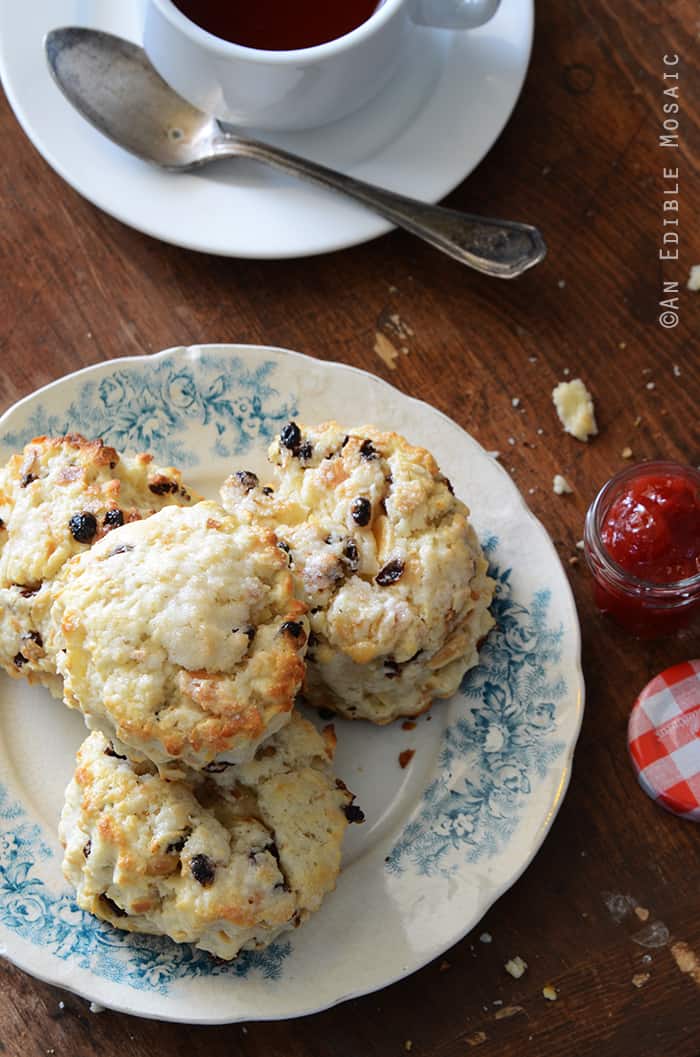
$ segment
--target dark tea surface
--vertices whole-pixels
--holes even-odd
[[[194,23],[220,38],[246,47],[270,50],[290,50],[307,48],[336,39],[348,33],[366,21],[378,7],[379,0],[174,0],[175,6]]]

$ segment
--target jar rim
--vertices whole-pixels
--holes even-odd
[[[664,472],[691,479],[700,487],[700,473],[694,467],[671,460],[647,460],[624,468],[610,478],[598,491],[586,514],[584,537],[585,544],[605,566],[606,573],[612,573],[618,587],[623,582],[627,589],[634,588],[639,593],[649,594],[654,593],[661,598],[689,591],[700,590],[700,571],[682,580],[658,582],[641,578],[626,569],[615,560],[604,545],[600,536],[601,520],[611,504],[605,505],[607,499],[612,500],[612,494],[623,484],[640,476],[656,472]]]

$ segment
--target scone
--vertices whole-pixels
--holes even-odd
[[[12,676],[42,682],[60,698],[62,681],[56,676],[55,659],[46,646],[46,621],[51,598],[50,586],[67,560],[86,549],[121,524],[144,518],[167,505],[189,505],[194,498],[176,469],[157,467],[150,455],[122,456],[99,440],[88,441],[77,433],[57,438],[37,437],[0,469],[0,665]]]
[[[56,587],[49,632],[64,685],[65,704],[81,710],[90,729],[102,730],[120,753],[155,762],[165,776],[184,775],[187,768],[217,770],[252,759],[259,743],[286,724],[303,677],[308,628],[305,605],[295,597],[293,579],[272,531],[255,529],[213,503],[203,501],[190,508],[169,507],[141,522],[124,525],[66,565]]]
[[[237,768],[237,783],[226,791],[208,782],[193,785],[163,780],[151,764],[136,764],[118,756],[103,734],[93,732],[79,749],[76,772],[68,788],[58,833],[65,848],[64,877],[76,888],[78,906],[124,930],[166,935],[178,942],[187,942],[228,960],[244,948],[262,948],[317,910],[326,894],[334,888],[340,867],[341,844],[348,820],[361,820],[362,812],[352,804],[353,796],[330,771],[335,742],[331,727],[322,735],[296,713],[289,724],[260,748],[254,760]]]
[[[494,624],[488,609],[495,588],[465,505],[457,499],[429,451],[410,445],[403,437],[368,426],[347,430],[334,422],[303,428],[292,422],[286,425],[267,453],[274,467],[274,487],[262,486],[253,473],[235,472],[221,490],[223,506],[254,523],[274,528],[310,611],[311,632],[304,694],[312,704],[327,706],[350,718],[363,717],[380,724],[427,710],[433,700],[454,694],[466,670],[478,663],[478,645]]]

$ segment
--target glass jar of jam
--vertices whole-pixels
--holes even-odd
[[[585,557],[594,578],[594,596],[598,608],[639,637],[653,638],[671,634],[689,624],[700,609],[700,474],[692,468],[670,461],[651,461],[627,468],[614,476],[600,491],[587,512],[584,533]]]

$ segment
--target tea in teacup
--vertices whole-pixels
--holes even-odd
[[[369,19],[379,5],[379,0],[174,0],[175,6],[195,24],[221,39],[247,47],[263,50],[285,51],[309,48],[344,36]]]

